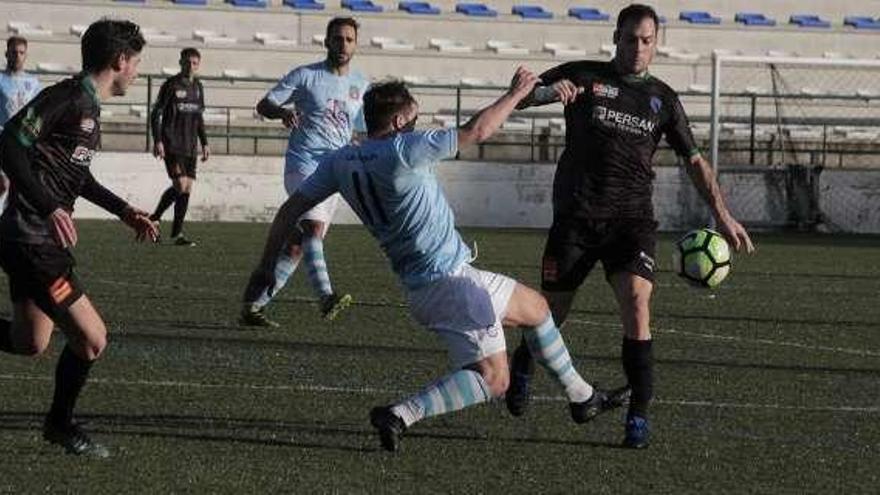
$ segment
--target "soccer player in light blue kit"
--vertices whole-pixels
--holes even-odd
[[[0,73],[0,132],[2,132],[4,125],[22,108],[40,92],[41,86],[38,79],[35,75],[27,73],[24,68],[27,57],[28,42],[25,38],[18,36],[12,36],[7,39],[5,56],[7,61],[5,70]],[[0,171],[0,197],[8,190],[8,178]]]
[[[473,255],[455,228],[454,216],[434,172],[440,160],[454,157],[459,147],[484,141],[496,131],[523,97],[529,94],[538,78],[532,73],[520,67],[506,93],[460,128],[413,131],[419,107],[402,82],[391,82],[373,85],[363,99],[368,138],[364,143],[350,145],[327,157],[316,171],[280,209],[275,218],[261,263],[252,276],[271,285],[274,274],[274,256],[306,210],[339,191],[380,245],[405,288],[412,316],[445,342],[454,369],[419,392],[392,405],[374,408],[369,415],[385,450],[397,451],[402,433],[416,422],[503,396],[510,382],[503,326],[523,327],[534,357],[566,393],[573,420],[580,424],[626,401],[629,391],[625,388],[607,392],[592,387],[578,374],[544,298],[537,292],[505,276],[472,267]]]
[[[328,23],[325,40],[328,55],[324,61],[299,67],[287,74],[258,104],[257,111],[269,119],[281,119],[291,130],[285,164],[284,182],[288,195],[292,195],[315,170],[323,156],[348,144],[355,130],[363,131],[362,97],[368,86],[368,81],[362,74],[350,68],[350,62],[356,49],[358,24],[353,18],[334,18]],[[252,279],[245,291],[240,323],[250,326],[274,327],[279,325],[265,317],[264,308],[292,274],[302,258],[305,262],[308,278],[320,300],[321,311],[325,319],[331,320],[351,302],[351,295],[337,295],[332,288],[323,251],[323,239],[338,205],[338,195],[326,199],[305,214],[299,231],[292,236],[288,245],[278,252],[275,267],[276,285],[271,289]],[[294,109],[287,107],[292,102]]]

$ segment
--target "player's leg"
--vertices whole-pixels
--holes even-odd
[[[594,388],[584,380],[575,368],[569,352],[557,325],[554,321],[548,305],[543,296],[536,291],[518,283],[508,306],[504,322],[506,326],[518,326],[523,328],[523,337],[532,356],[549,374],[562,389],[569,401],[571,415],[575,422],[582,423],[590,420],[599,414],[623,404],[629,395],[626,387],[608,392]]]
[[[252,273],[244,292],[242,309],[240,314],[239,323],[245,326],[262,327],[279,327],[278,323],[268,318],[265,313],[265,308],[286,284],[296,269],[302,257],[302,235],[300,230],[292,232],[284,248],[277,257],[273,271],[274,285],[271,287],[267,286],[260,271],[256,270]]]
[[[340,198],[338,194],[334,194],[320,203],[304,214],[300,223],[303,233],[302,248],[304,264],[309,282],[320,302],[320,308],[323,318],[329,320],[335,319],[339,313],[351,304],[352,299],[349,294],[337,294],[333,289],[330,279],[326,258],[324,252],[323,240],[338,207]]]
[[[584,227],[579,221],[556,219],[550,230],[542,259],[542,289],[557,327],[561,327],[568,315],[578,288],[595,264],[596,258],[588,244],[591,239],[585,239]],[[513,355],[511,365],[511,384],[505,398],[508,411],[515,416],[524,415],[530,401],[530,388],[531,378],[534,372],[534,364],[525,333]]]
[[[4,210],[8,201],[8,197],[7,193],[9,189],[9,181],[5,174],[0,170],[0,214]]]
[[[12,354],[27,356],[34,356],[41,355],[46,349],[50,341],[54,325],[51,319],[30,300],[13,300],[13,316],[11,321],[0,317],[0,351]]]
[[[174,187],[177,192],[177,195],[174,206],[174,216],[172,230],[172,238],[175,245],[191,247],[197,244],[183,236],[183,224],[188,210],[189,200],[196,174],[196,157],[177,157],[182,173],[175,178],[174,183]]]
[[[621,358],[624,371],[632,390],[632,396],[627,417],[624,445],[634,448],[645,448],[649,443],[648,410],[653,394],[653,352],[650,328],[650,302],[653,290],[654,272],[655,230],[656,225],[653,221],[627,222],[620,226],[620,232],[611,252],[617,254],[603,260],[607,277],[618,303],[623,331]]]
[[[149,218],[154,221],[160,221],[162,216],[169,207],[174,204],[178,194],[178,189],[175,184],[175,179],[184,173],[176,159],[173,155],[167,154],[164,160],[167,174],[172,183],[162,194],[156,208]]]

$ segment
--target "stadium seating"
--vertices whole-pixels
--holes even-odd
[[[11,21],[7,25],[7,29],[14,34],[30,38],[33,37],[51,37],[53,33],[52,30],[42,26],[32,26],[29,22]]]
[[[530,53],[529,49],[519,44],[513,42],[493,39],[486,42],[487,49],[499,54],[510,55],[526,55]]]
[[[297,41],[274,33],[266,32],[256,32],[254,35],[254,40],[266,46],[289,47],[297,45]]]
[[[267,6],[265,0],[227,0],[227,3],[231,4],[237,7],[264,8]]]
[[[454,53],[469,53],[473,51],[472,47],[460,41],[444,38],[431,38],[429,41],[429,47],[436,49],[441,52]]]
[[[511,10],[511,14],[518,15],[524,19],[550,19],[554,16],[551,12],[545,11],[543,7],[532,5],[514,5]]]
[[[228,35],[211,30],[195,29],[193,32],[193,39],[200,41],[206,44],[217,45],[229,45],[237,43],[237,39]]]
[[[602,13],[599,9],[593,8],[577,7],[573,7],[568,10],[568,15],[585,21],[608,21],[610,18],[610,14]]]
[[[383,12],[383,7],[375,4],[370,0],[342,0],[341,5],[342,7],[355,12]]]
[[[467,16],[480,17],[497,17],[497,11],[481,3],[458,3],[456,6],[455,11],[463,14]]]
[[[789,23],[797,25],[801,27],[820,28],[831,28],[831,23],[822,19],[817,15],[809,14],[801,14],[799,15],[792,15],[789,20]]]
[[[678,19],[694,24],[720,24],[722,20],[718,17],[715,17],[704,11],[681,11]]]
[[[400,1],[397,9],[405,11],[411,14],[420,15],[439,15],[441,10],[427,2],[421,1]]]
[[[847,16],[844,20],[844,25],[848,25],[853,27],[857,29],[869,29],[873,30],[880,29],[880,22],[870,17],[864,16]]]
[[[401,39],[386,37],[373,37],[371,40],[371,45],[385,50],[406,51],[411,51],[416,48],[413,44]]]
[[[315,0],[283,0],[283,5],[287,6],[294,9],[307,10],[324,10],[325,6],[324,4]]]
[[[207,4],[207,0],[174,0],[172,1],[176,4],[183,5],[188,5],[203,6]]]
[[[777,22],[773,19],[767,18],[764,14],[758,13],[740,12],[735,15],[735,22],[738,22],[748,26],[775,26]]]
[[[545,52],[552,53],[554,57],[563,58],[578,57],[582,57],[586,55],[586,50],[582,47],[570,44],[549,42],[543,45],[543,49]]]

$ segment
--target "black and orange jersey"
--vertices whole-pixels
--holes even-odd
[[[80,75],[60,82],[42,91],[7,124],[1,136],[3,167],[10,180],[9,202],[0,220],[0,240],[38,244],[55,242],[52,225],[48,217],[58,207],[72,213],[76,198],[81,196],[119,216],[128,204],[98,184],[90,170],[91,161],[100,144],[100,104],[90,77]]]
[[[180,73],[166,80],[161,86],[157,100],[151,115],[151,125],[154,138],[163,143],[166,153],[184,156],[194,156],[198,153],[196,138],[202,146],[206,145],[207,141],[203,117],[204,107],[204,90],[200,81],[196,78],[191,81]]]
[[[565,110],[566,130],[565,149],[559,161],[554,180],[554,216],[601,219],[614,218],[653,218],[652,195],[654,173],[652,169],[652,160],[662,135],[679,155],[689,158],[699,153],[689,127],[686,115],[675,91],[654,76],[620,76],[610,62],[580,61],[560,65],[540,75],[542,85],[549,85],[565,78],[585,90]]]

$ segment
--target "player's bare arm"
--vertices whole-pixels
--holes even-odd
[[[523,67],[519,67],[514,75],[510,86],[506,93],[495,102],[478,113],[460,128],[458,132],[458,142],[460,146],[482,142],[492,136],[504,122],[520,101],[531,92],[538,80],[536,75]]]
[[[749,253],[754,252],[754,246],[746,230],[730,213],[726,206],[721,191],[710,163],[700,155],[695,155],[690,160],[687,166],[688,175],[699,191],[701,195],[711,208],[719,230],[737,251],[744,249]]]
[[[522,109],[534,106],[541,106],[558,102],[567,105],[574,102],[580,94],[584,93],[584,87],[575,85],[571,80],[563,79],[547,86],[538,86],[517,105],[517,109]]]
[[[256,109],[259,114],[264,117],[271,120],[282,120],[283,124],[288,128],[295,128],[299,126],[299,119],[297,113],[294,111],[276,104],[267,98],[264,97],[258,104]]]

